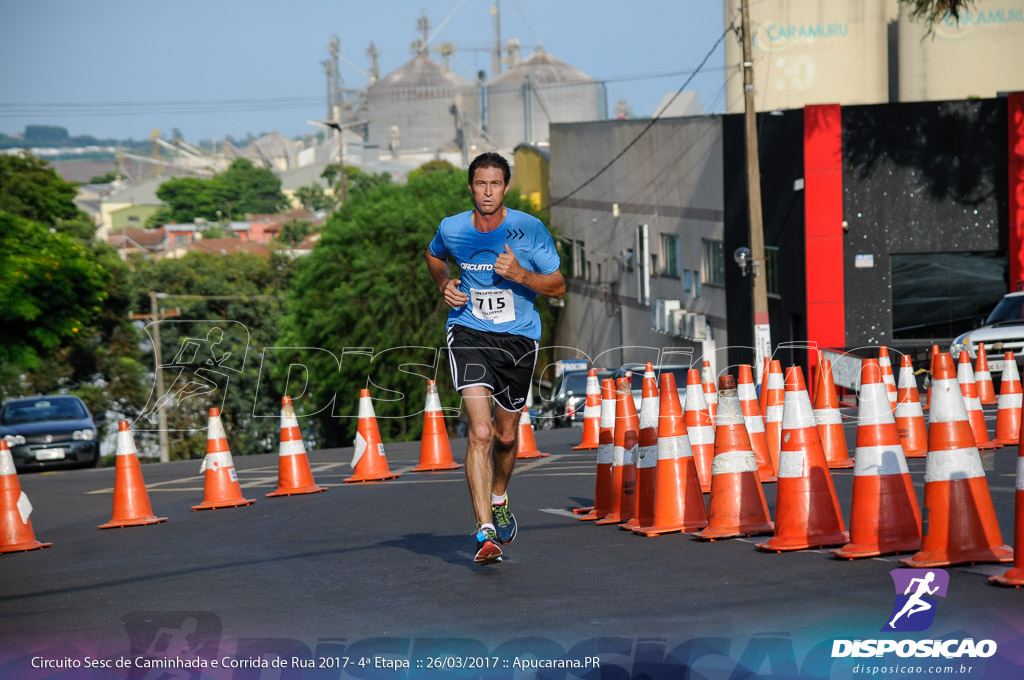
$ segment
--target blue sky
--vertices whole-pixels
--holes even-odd
[[[493,45],[492,0],[295,0],[275,3],[268,0],[177,0],[173,3],[144,0],[0,0],[0,133],[20,133],[26,124],[61,125],[73,135],[143,139],[155,128],[168,135],[175,126],[191,141],[275,130],[290,136],[315,131],[306,121],[323,116],[325,106],[323,61],[332,35],[340,38],[342,78],[349,89],[363,87],[367,78],[344,59],[367,71],[369,61],[365,54],[372,39],[380,52],[381,76],[411,59],[409,44],[418,37],[415,23],[423,10],[435,29],[462,3],[431,44],[448,39],[461,49],[452,68],[465,77],[479,69],[491,71],[490,53],[470,50]],[[503,39],[518,37],[527,57],[539,39],[548,52],[607,84],[610,110],[619,98],[625,98],[636,116],[651,116],[666,92],[676,92],[725,30],[722,0],[500,0]],[[688,88],[698,92],[706,111],[725,110],[724,47],[720,46]]]

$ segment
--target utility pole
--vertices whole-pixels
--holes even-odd
[[[492,80],[502,73],[501,62],[501,54],[502,50],[501,37],[500,9],[499,0],[494,0],[494,5],[491,11],[495,18],[495,40],[494,49],[492,53]]]
[[[754,75],[749,10],[749,0],[741,0],[746,144],[746,154],[750,241],[753,291],[752,296],[755,356],[754,374],[760,379],[765,358],[771,356],[771,344],[766,281],[766,267],[761,267],[765,260],[762,205],[754,91]]]
[[[156,399],[158,419],[158,431],[160,455],[160,462],[169,462],[169,450],[167,420],[163,404],[164,386],[162,371],[162,361],[158,301],[158,296],[166,296],[150,290],[149,294],[151,303],[151,317],[153,321],[153,331],[154,353],[156,385]]]

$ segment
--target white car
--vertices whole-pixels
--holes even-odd
[[[976,346],[980,343],[984,345],[991,373],[1003,371],[1004,352],[1012,350],[1019,365],[1024,354],[1024,291],[1007,294],[993,310],[982,325],[956,338],[950,347],[951,354],[955,362],[962,350],[967,349],[972,360],[976,360]]]

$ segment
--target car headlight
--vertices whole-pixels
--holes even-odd
[[[24,436],[20,435],[6,435],[5,438],[9,446],[22,445],[26,443]]]
[[[82,430],[78,430],[73,432],[72,437],[74,440],[85,441],[92,441],[95,437],[95,430],[91,429],[86,429]]]

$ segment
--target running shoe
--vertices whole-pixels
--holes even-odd
[[[475,533],[475,537],[477,541],[477,549],[474,558],[475,562],[481,564],[489,564],[501,561],[502,550],[498,545],[498,538],[495,531],[491,529],[478,529]]]
[[[511,543],[515,538],[517,534],[517,524],[514,516],[510,509],[507,496],[503,504],[492,505],[492,512],[498,541],[502,546]]]

